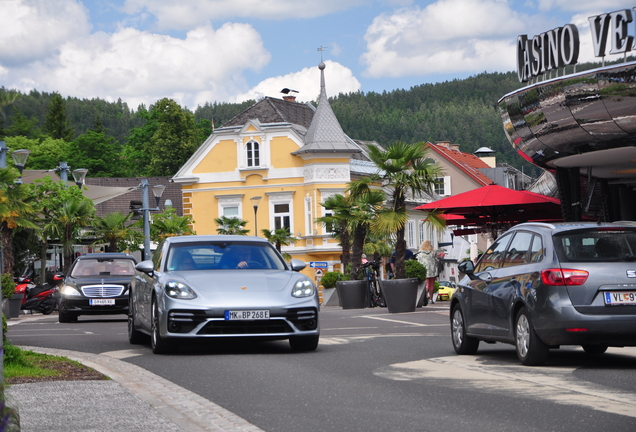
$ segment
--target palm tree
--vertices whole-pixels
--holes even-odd
[[[406,272],[404,261],[406,247],[405,236],[405,226],[408,219],[406,208],[406,198],[409,191],[413,197],[417,197],[422,193],[432,193],[437,180],[441,175],[441,170],[434,160],[425,157],[424,143],[420,143],[411,145],[403,142],[395,142],[383,150],[374,146],[368,147],[370,160],[375,163],[379,170],[375,175],[369,176],[368,180],[380,182],[387,193],[389,201],[389,207],[382,211],[378,221],[377,228],[381,231],[387,233],[395,232],[396,238],[396,278],[405,278]]]
[[[37,225],[34,223],[35,213],[32,205],[28,203],[30,195],[29,190],[25,185],[13,183],[19,176],[18,172],[13,167],[0,169],[0,238],[3,255],[3,267],[4,273],[13,274],[14,258],[12,247],[13,230],[19,227],[36,229]]]
[[[316,222],[325,224],[331,227],[331,232],[333,237],[339,240],[342,248],[341,263],[345,272],[351,261],[350,251],[351,245],[351,234],[348,222],[350,219],[350,204],[345,196],[338,194],[329,197],[321,204],[325,209],[333,212],[329,215],[317,218]]]
[[[61,240],[63,248],[64,258],[64,272],[67,272],[74,259],[74,251],[73,247],[76,240],[80,234],[80,229],[89,225],[94,217],[95,209],[92,200],[85,198],[72,198],[64,203],[60,209],[58,220],[52,221],[51,232]]]
[[[176,215],[176,210],[172,207],[171,207],[153,217],[153,222],[151,226],[151,240],[159,242],[168,237],[184,235],[195,235],[196,233],[192,227],[193,221],[191,215],[180,216]]]
[[[275,248],[281,253],[281,246],[287,246],[299,240],[292,236],[289,230],[286,226],[282,228],[271,231],[267,229],[262,229],[261,231],[266,239],[271,243],[274,244]]]
[[[89,233],[96,238],[95,243],[107,243],[106,252],[119,252],[121,243],[131,239],[134,230],[129,222],[133,213],[124,214],[120,212],[113,212],[107,214],[102,217],[96,217],[92,222],[93,230]]]
[[[247,235],[251,230],[245,229],[245,225],[249,222],[248,221],[233,217],[222,216],[215,219],[215,223],[220,226],[217,229],[217,233],[223,235]]]
[[[369,230],[372,225],[377,224],[377,219],[385,198],[385,193],[381,190],[362,187],[358,188],[362,184],[353,182],[347,190],[352,194],[348,197],[351,205],[350,210],[350,217],[348,223],[353,231],[352,254],[351,253],[352,264],[350,272],[350,280],[357,280],[359,275],[362,262],[362,257],[364,246]]]

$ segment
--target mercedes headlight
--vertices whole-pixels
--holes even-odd
[[[175,281],[170,281],[165,284],[165,292],[167,296],[172,298],[179,299],[193,299],[197,297],[194,291],[190,287],[185,284],[181,282]]]
[[[309,297],[315,295],[315,287],[312,281],[308,279],[302,279],[297,281],[294,286],[292,292],[292,296],[300,298],[301,297]]]
[[[82,296],[82,294],[75,288],[69,285],[63,285],[60,289],[59,291],[62,296],[71,297]]]

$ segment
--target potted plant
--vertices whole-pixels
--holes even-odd
[[[336,292],[335,298],[334,296],[336,284],[342,277],[342,274],[338,272],[332,272],[328,271],[324,273],[321,279],[323,303],[323,305],[328,306],[334,305],[339,305],[339,300]]]
[[[424,297],[426,294],[425,287],[426,273],[427,275],[425,266],[418,261],[414,259],[409,260],[405,261],[406,273],[406,278],[416,278],[418,282],[417,298],[416,307],[420,307],[423,305]]]
[[[24,294],[15,294],[15,283],[11,274],[5,273],[1,277],[3,304],[3,311],[7,319],[10,318],[15,318],[19,317],[19,313],[22,300]]]

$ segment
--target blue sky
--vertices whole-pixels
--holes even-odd
[[[427,1],[404,0],[5,0],[0,0],[0,16],[4,19],[0,31],[0,86],[25,92],[34,89],[82,98],[122,99],[134,110],[141,103],[148,105],[166,96],[191,109],[208,102],[235,102],[267,96],[280,97],[280,90],[285,87],[297,90],[299,100],[315,100],[319,92],[319,47],[326,47],[322,54],[327,67],[325,71],[328,95],[332,96],[342,92],[380,92],[466,77],[483,72],[505,72],[515,70],[515,47],[518,34],[534,35],[570,23],[577,24],[581,39],[580,61],[594,60],[587,18],[592,15],[635,7],[636,3],[622,0],[449,0]],[[635,34],[633,22],[628,33]]]

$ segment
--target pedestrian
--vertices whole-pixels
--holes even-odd
[[[367,263],[368,261],[366,254],[362,254],[362,260],[361,258],[362,263]]]
[[[426,268],[426,273],[425,288],[427,295],[427,297],[431,303],[434,303],[433,298],[435,284],[438,274],[437,256],[431,243],[429,240],[425,240],[420,246],[420,251],[417,256],[418,261]]]

